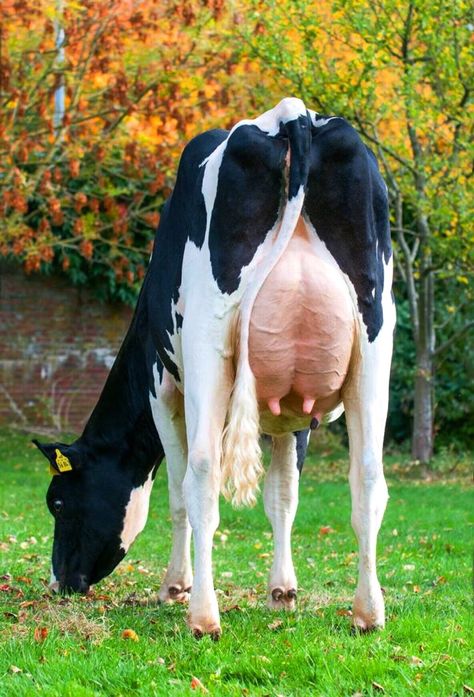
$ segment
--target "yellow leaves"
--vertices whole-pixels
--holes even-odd
[[[110,80],[109,76],[103,73],[93,73],[91,81],[93,86],[99,89],[105,89],[108,85]]]

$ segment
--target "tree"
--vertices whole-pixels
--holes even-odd
[[[27,272],[59,270],[76,282],[95,286],[102,296],[133,301],[148,258],[161,207],[174,179],[177,159],[185,142],[204,128],[233,122],[230,86],[244,82],[246,75],[232,72],[233,56],[217,36],[223,20],[223,0],[124,0],[83,0],[79,3],[53,0],[5,0],[0,7],[0,254],[23,262]],[[64,114],[54,108],[58,86],[65,86]],[[64,43],[56,42],[58,26],[64,31]],[[209,43],[218,48],[214,56],[206,57]]]
[[[412,457],[426,464],[433,453],[435,379],[437,367],[449,349],[470,330],[474,322],[465,319],[460,327],[458,308],[467,306],[472,298],[467,279],[473,268],[472,197],[472,127],[473,29],[470,3],[460,0],[448,3],[443,0],[335,0],[330,5],[301,0],[264,3],[252,0],[252,25],[239,31],[245,53],[260,60],[266,71],[278,78],[278,89],[292,92],[323,113],[341,114],[354,123],[377,154],[387,181],[392,205],[392,224],[396,242],[396,267],[409,304],[412,336],[415,345],[414,412]],[[455,284],[459,305],[451,311],[443,299],[443,288]],[[261,87],[261,100],[268,103],[268,92],[275,92],[275,82]],[[441,344],[435,340],[441,330],[445,338]]]

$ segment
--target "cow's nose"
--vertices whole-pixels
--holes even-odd
[[[87,594],[89,590],[90,586],[87,576],[84,574],[77,574],[72,577],[66,579],[64,583],[59,584],[60,591],[65,594],[70,594],[74,593]]]
[[[89,590],[89,585],[87,577],[83,574],[79,574],[79,579],[78,592],[82,594],[87,594]]]

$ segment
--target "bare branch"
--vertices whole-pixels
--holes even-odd
[[[469,322],[462,328],[458,331],[453,334],[449,339],[442,344],[433,352],[433,356],[437,357],[443,353],[454,343],[458,340],[465,334],[470,331],[470,329],[474,327],[474,320]]]

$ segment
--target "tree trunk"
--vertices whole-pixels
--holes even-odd
[[[430,352],[422,349],[419,353],[417,349],[415,386],[414,401],[414,418],[412,448],[412,458],[424,464],[429,462],[433,453],[433,387],[432,383],[433,373],[433,364]]]
[[[412,442],[412,458],[425,464],[430,462],[433,452],[433,443],[434,437],[433,426],[434,422],[433,405],[434,354],[435,346],[434,317],[434,276],[431,270],[431,256],[428,252],[423,255],[421,276],[419,284],[418,313],[418,334],[416,338],[416,368],[414,402],[414,420]]]

